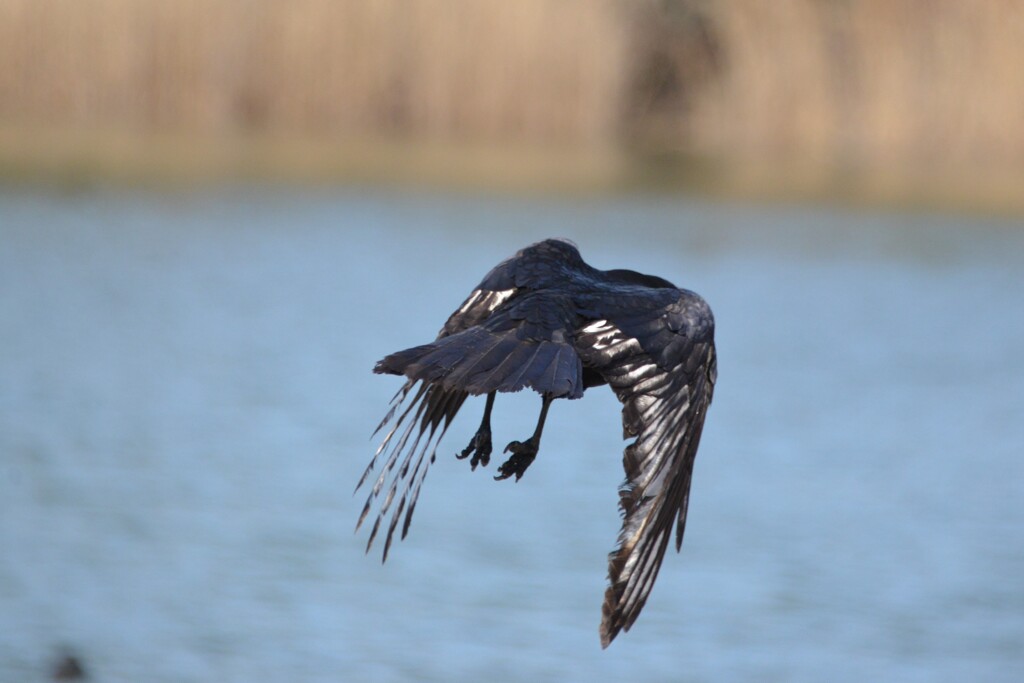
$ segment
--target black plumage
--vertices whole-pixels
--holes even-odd
[[[542,409],[534,434],[523,442],[513,441],[505,450],[513,454],[498,470],[497,479],[520,478],[536,456],[548,407],[554,398],[580,398],[588,387],[608,384],[622,403],[623,438],[633,438],[624,451],[625,480],[619,490],[623,523],[615,550],[609,556],[609,586],[605,595],[600,633],[604,647],[622,630],[629,630],[647,600],[675,525],[675,548],[682,544],[693,464],[716,376],[713,315],[704,299],[663,279],[626,270],[601,271],[586,264],[572,243],[550,239],[529,246],[494,268],[451,316],[433,342],[388,355],[376,364],[375,372],[407,377],[377,431],[391,425],[356,488],[362,487],[381,458],[383,462],[357,524],[358,530],[377,500],[380,506],[367,545],[367,551],[390,512],[384,551],[385,560],[399,522],[405,538],[429,463],[434,462],[437,445],[468,395],[488,395],[481,427],[459,458],[471,457],[471,467],[488,464],[491,453],[490,415],[497,393],[531,388],[542,395]]]

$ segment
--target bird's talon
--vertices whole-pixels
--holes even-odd
[[[464,459],[472,455],[470,462],[471,470],[475,471],[477,465],[488,466],[492,449],[491,434],[489,430],[479,430],[468,445],[461,453],[456,454],[457,459]]]
[[[503,480],[514,476],[517,482],[536,457],[538,450],[535,440],[531,438],[524,442],[514,441],[509,443],[504,449],[505,453],[511,452],[512,456],[498,468],[499,475],[495,476],[495,480]]]

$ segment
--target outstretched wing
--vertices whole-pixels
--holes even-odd
[[[681,546],[685,525],[691,474],[707,408],[711,401],[716,372],[713,317],[706,303],[694,294],[683,289],[670,305],[612,315],[590,323],[578,333],[576,345],[586,367],[596,371],[608,382],[623,405],[624,438],[637,437],[624,450],[625,483],[620,487],[620,507],[624,517],[617,547],[609,556],[609,584],[602,609],[601,640],[604,647],[623,629],[628,631],[643,607],[656,578],[675,523],[677,551]]]

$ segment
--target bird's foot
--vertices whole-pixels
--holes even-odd
[[[481,427],[474,436],[467,447],[459,454],[455,455],[458,459],[464,459],[472,455],[470,462],[472,471],[475,470],[478,464],[486,467],[489,463],[492,447],[491,432],[489,428]]]
[[[498,468],[499,475],[495,476],[495,480],[504,480],[514,475],[517,482],[526,470],[534,460],[538,452],[538,441],[532,437],[524,442],[514,441],[507,445],[503,452],[511,452],[512,456]]]

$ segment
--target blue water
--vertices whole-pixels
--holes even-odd
[[[0,681],[43,681],[61,652],[74,652],[94,681],[166,681],[1020,681],[1024,673],[1024,226],[1010,221],[772,206],[730,206],[675,199],[521,200],[374,191],[299,192],[280,189],[239,189],[213,194],[0,194]],[[616,487],[622,475],[618,403],[605,387],[553,406],[540,456],[520,483],[499,482],[446,454],[462,449],[478,422],[483,400],[466,404],[426,482],[409,538],[395,547],[385,567],[352,528],[364,498],[351,492],[374,447],[369,439],[399,381],[369,372],[380,355],[427,341],[488,268],[526,244],[549,235],[573,238],[591,265],[649,271],[701,293],[716,310],[720,376],[697,461],[684,551],[668,555],[651,598],[635,627],[602,652],[597,634],[608,553],[618,530]],[[495,445],[529,434],[540,403],[535,395],[500,396],[495,415]]]

